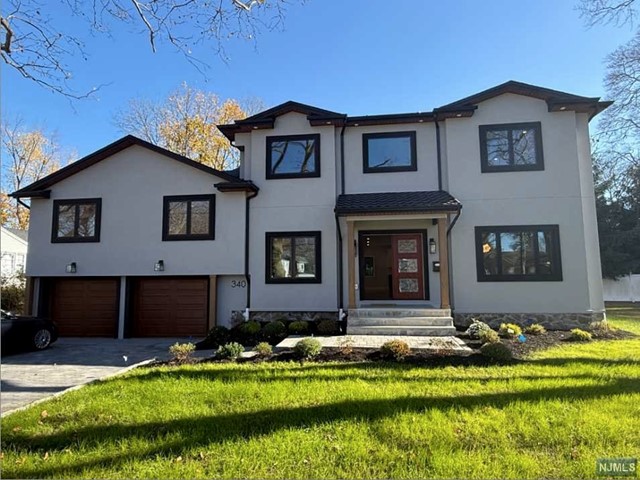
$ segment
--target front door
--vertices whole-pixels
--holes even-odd
[[[392,280],[393,298],[401,300],[420,300],[424,299],[424,287],[423,250],[422,245],[423,243],[422,234],[418,233],[413,233],[409,234],[396,234],[392,235]]]

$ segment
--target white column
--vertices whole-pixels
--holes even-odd
[[[126,277],[121,275],[120,280],[119,308],[118,323],[118,339],[123,339],[124,337],[125,320],[126,306]]]

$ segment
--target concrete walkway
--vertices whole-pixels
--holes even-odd
[[[181,343],[189,341],[196,343],[194,339],[144,338],[119,340],[98,338],[62,338],[43,351],[22,353],[3,357],[0,369],[0,410],[2,414],[73,387],[120,373],[132,365],[155,358],[164,359],[169,358],[168,348],[177,341]],[[212,354],[207,352],[195,352],[199,356]]]
[[[339,335],[341,336],[317,337],[312,337],[320,341],[323,347],[340,347],[347,343],[354,348],[379,348],[386,342],[392,340],[401,340],[407,343],[410,348],[420,350],[433,350],[448,349],[453,350],[459,353],[470,353],[473,351],[460,339],[453,336],[443,336],[439,337],[425,336],[398,336],[376,335]],[[277,345],[276,348],[292,348],[299,341],[304,338],[311,338],[303,336],[289,336]]]

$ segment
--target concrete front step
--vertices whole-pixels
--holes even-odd
[[[395,307],[393,308],[360,308],[349,310],[348,313],[350,318],[377,317],[451,317],[451,309],[420,308],[409,308]]]
[[[348,323],[347,328],[347,335],[377,335],[400,336],[453,336],[457,333],[455,327],[451,326],[395,326],[391,325],[379,326],[354,326]]]
[[[348,325],[355,326],[438,326],[453,326],[453,321],[452,317],[436,316],[426,316],[422,317],[349,317],[348,321]]]

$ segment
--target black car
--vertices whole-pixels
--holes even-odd
[[[58,338],[58,331],[54,323],[49,320],[44,318],[25,316],[19,316],[3,310],[1,312],[1,338],[2,354],[24,349],[41,350],[45,349]]]

